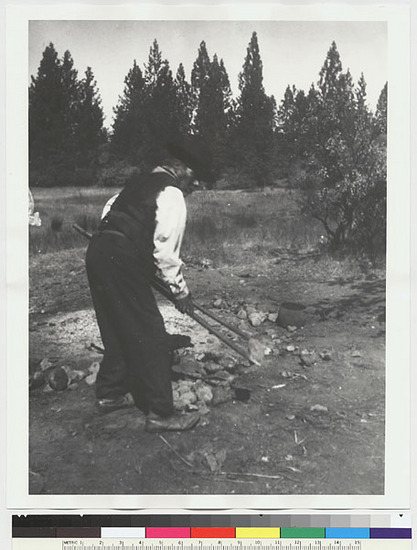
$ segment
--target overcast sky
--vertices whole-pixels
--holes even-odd
[[[188,81],[202,39],[206,42],[210,59],[215,53],[224,60],[234,95],[238,95],[238,74],[242,69],[248,45],[253,31],[257,32],[261,58],[263,63],[264,86],[267,94],[274,95],[279,106],[288,83],[307,92],[312,82],[317,83],[319,73],[332,41],[336,42],[344,70],[350,69],[355,83],[363,71],[368,87],[368,101],[373,111],[380,93],[387,79],[387,26],[385,22],[348,22],[226,21],[31,21],[29,25],[29,75],[36,75],[43,52],[47,45],[52,41],[61,59],[66,49],[70,51],[80,79],[89,65],[93,70],[106,117],[105,124],[109,127],[112,121],[113,111],[124,88],[124,80],[135,59],[141,68],[147,62],[150,48],[156,37],[164,59],[168,60],[174,75],[181,61],[184,65]]]

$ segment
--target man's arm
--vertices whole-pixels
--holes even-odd
[[[107,214],[110,210],[113,204],[117,198],[118,198],[119,194],[116,194],[107,201],[104,207],[101,215],[101,219],[103,219]]]
[[[189,291],[184,279],[182,272],[182,262],[180,258],[180,250],[184,233],[186,221],[186,207],[184,198],[182,193],[177,187],[167,186],[157,197],[156,223],[154,237],[154,257],[157,270],[157,275],[170,289],[175,298],[182,299],[189,295]]]

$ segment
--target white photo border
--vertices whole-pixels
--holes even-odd
[[[115,6],[72,5],[18,5],[6,7],[6,157],[7,213],[6,240],[7,288],[7,506],[11,508],[43,508],[66,509],[82,508],[175,509],[228,509],[304,509],[309,508],[332,509],[387,509],[410,508],[410,498],[410,278],[410,54],[409,9],[408,5],[364,6],[334,5],[298,6],[236,3],[209,6],[197,5],[128,4]],[[28,490],[28,269],[27,194],[28,171],[27,124],[28,21],[35,20],[61,19],[222,20],[386,21],[388,25],[388,129],[387,328],[386,375],[386,422],[385,495],[29,495]]]

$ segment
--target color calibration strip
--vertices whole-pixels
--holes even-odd
[[[12,538],[77,538],[81,539],[96,538],[179,539],[216,539],[220,540],[235,539],[353,539],[357,540],[376,539],[411,539],[411,517],[405,513],[368,515],[364,514],[349,515],[337,514],[288,515],[284,514],[222,515],[187,514],[165,515],[116,514],[110,515],[25,515],[12,517]]]
[[[357,540],[370,539],[411,539],[412,535],[411,528],[249,528],[218,528],[214,527],[198,528],[174,528],[166,527],[151,528],[109,527],[95,528],[87,527],[13,528],[13,538],[60,538],[64,539],[73,538],[85,539],[92,538],[114,538],[124,539],[128,538],[147,539],[216,539],[220,540],[231,539],[353,539]]]

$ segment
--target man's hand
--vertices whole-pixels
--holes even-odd
[[[194,305],[192,300],[191,293],[188,294],[188,295],[183,298],[177,298],[175,301],[175,306],[180,312],[184,314],[185,313],[191,316],[193,315],[194,311]]]

